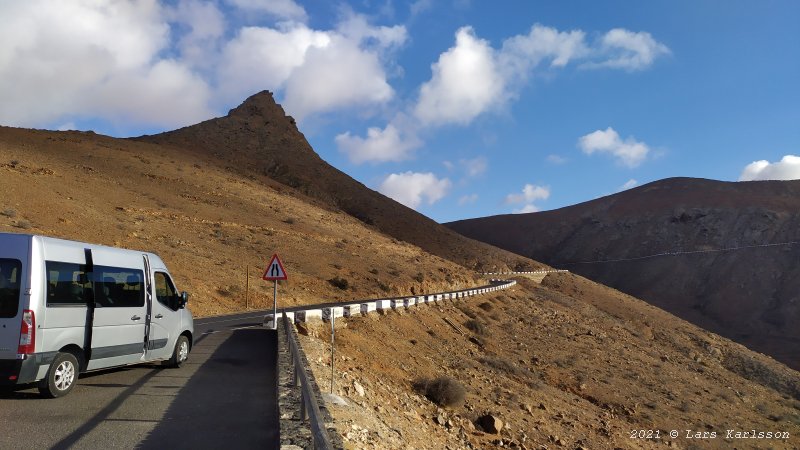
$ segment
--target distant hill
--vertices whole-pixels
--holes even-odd
[[[161,145],[177,147],[206,156],[217,158],[228,168],[251,178],[265,176],[291,187],[333,210],[340,210],[393,237],[418,246],[428,252],[470,268],[489,271],[504,268],[533,268],[538,266],[528,259],[461,236],[421,214],[363,185],[327,163],[316,154],[296,125],[294,119],[286,114],[270,92],[263,91],[250,97],[226,116],[158,135],[140,137],[135,140]]]
[[[800,367],[800,244],[766,245],[800,241],[800,181],[721,182],[701,179],[671,178],[574,206],[539,213],[497,216],[453,222],[445,225],[464,235],[544,262],[558,268],[565,268],[649,302],[703,327],[770,355],[796,369]]]

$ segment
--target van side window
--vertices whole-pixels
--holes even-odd
[[[84,265],[72,263],[50,261],[46,261],[47,283],[47,306],[68,306],[86,305],[90,294],[91,284],[86,273]]]
[[[0,318],[11,318],[16,317],[19,308],[19,304],[21,280],[21,261],[14,259],[10,259],[0,258]]]
[[[101,266],[94,266],[95,303],[96,307],[140,307],[144,306],[144,278],[143,271],[135,269]]]
[[[155,280],[156,296],[158,301],[169,308],[177,311],[179,308],[179,298],[176,290],[170,278],[166,273],[160,272],[155,272]]]

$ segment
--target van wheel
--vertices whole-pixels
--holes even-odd
[[[78,362],[76,357],[70,353],[58,353],[49,368],[45,378],[40,381],[38,385],[39,392],[48,397],[55,398],[67,395],[74,387],[78,378]]]
[[[188,338],[184,335],[178,337],[172,357],[167,361],[166,361],[165,365],[175,368],[181,367],[182,364],[187,360],[190,349]]]

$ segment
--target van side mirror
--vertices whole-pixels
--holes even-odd
[[[179,308],[185,308],[188,302],[189,295],[186,291],[182,291],[180,295],[180,299]]]

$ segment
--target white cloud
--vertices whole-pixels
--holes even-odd
[[[471,27],[463,27],[456,32],[456,44],[440,56],[438,62],[432,65],[432,78],[421,86],[419,100],[413,113],[425,126],[453,123],[465,125],[496,102],[504,91],[504,81],[497,71],[493,51],[487,41],[477,38]]]
[[[635,179],[631,179],[624,183],[618,190],[618,192],[624,191],[632,188],[638,185],[638,181]]]
[[[171,126],[175,127],[198,122],[207,118],[212,114],[208,107],[210,92],[208,86],[200,77],[178,62],[170,60],[162,60],[150,67],[134,71],[121,72],[95,86],[90,97],[83,102],[88,109],[106,117],[115,117],[118,121]]]
[[[389,124],[383,129],[372,127],[368,129],[366,138],[354,136],[347,132],[336,136],[335,141],[340,151],[347,154],[351,162],[358,164],[369,162],[401,161],[409,158],[411,152],[421,144],[414,135],[405,135],[396,125]]]
[[[538,212],[541,210],[533,204],[527,204],[522,207],[522,208],[515,209],[511,212],[514,214],[520,214]]]
[[[746,166],[739,177],[739,181],[770,180],[789,180],[800,179],[800,156],[790,155],[785,155],[779,162],[771,163],[765,160],[756,161]]]
[[[167,20],[174,23],[179,24],[190,30],[177,38],[177,47],[180,51],[183,60],[192,65],[198,67],[209,68],[218,63],[215,57],[209,57],[209,53],[216,54],[219,40],[223,37],[227,24],[224,14],[220,11],[214,3],[195,0],[180,0],[174,6],[166,7],[164,13]]]
[[[410,12],[411,16],[416,16],[430,9],[433,5],[433,0],[415,0],[410,6]]]
[[[546,157],[546,161],[550,163],[558,165],[564,164],[569,161],[565,158],[559,155],[553,154],[551,154]]]
[[[225,0],[229,3],[241,9],[251,12],[262,12],[281,19],[286,19],[306,22],[307,16],[305,9],[292,0]]]
[[[394,92],[386,80],[387,77],[377,54],[360,48],[357,42],[338,36],[333,36],[328,46],[323,48],[313,47],[307,50],[305,63],[292,72],[291,77],[287,80],[283,104],[286,109],[299,120],[311,114],[331,111],[336,109],[385,103],[393,97]]]
[[[535,24],[527,34],[512,36],[504,41],[500,49],[493,48],[487,41],[476,36],[472,27],[463,27],[457,31],[455,45],[440,55],[439,59],[432,67],[432,78],[422,85],[414,114],[425,126],[452,124],[466,125],[482,113],[498,108],[517,96],[518,92],[536,68],[547,60],[551,68],[561,68],[575,60],[604,58],[603,62],[589,62],[584,65],[619,68],[629,70],[640,70],[650,65],[660,55],[669,53],[669,49],[645,32],[634,33],[624,29],[614,29],[604,35],[599,46],[591,47],[586,44],[584,31],[578,30],[563,32],[553,28]]]
[[[124,2],[109,0],[77,1],[33,0],[0,3],[0,43],[0,123],[17,126],[44,127],[80,120],[100,118],[121,129],[149,126],[171,127],[191,124],[214,115],[213,107],[233,104],[254,93],[266,89],[277,91],[286,110],[298,118],[345,108],[364,108],[383,104],[395,96],[387,80],[386,67],[391,67],[393,52],[407,41],[405,27],[371,26],[364,17],[350,12],[333,30],[315,30],[304,24],[305,10],[293,1],[228,0],[253,18],[261,14],[282,20],[275,27],[253,26],[231,29],[226,15],[243,14],[220,8],[220,2],[184,0],[163,4],[155,0]]]
[[[636,141],[632,136],[622,141],[617,133],[613,128],[609,127],[605,130],[598,130],[583,136],[579,139],[578,144],[585,154],[591,155],[596,152],[603,153],[608,153],[612,155],[622,164],[630,168],[638,167],[646,158],[649,152],[649,148],[645,143]]]
[[[488,168],[488,160],[484,157],[479,157],[471,159],[463,159],[458,162],[463,166],[466,173],[469,177],[474,177],[485,173]]]
[[[526,184],[523,188],[521,193],[510,194],[506,197],[505,202],[506,204],[527,203],[533,202],[539,200],[545,200],[549,198],[550,194],[550,188],[546,186],[539,186],[531,184]]]
[[[154,124],[168,126],[185,125],[209,116],[209,85],[181,61],[160,56],[170,45],[170,27],[164,20],[165,10],[155,1],[129,2],[98,1],[66,2],[51,0],[33,0],[24,2],[3,2],[0,9],[3,25],[0,29],[0,108],[0,123],[19,126],[38,126],[100,115],[112,123],[118,124],[133,120],[140,124]]]
[[[242,98],[267,86],[274,88],[282,87],[296,69],[305,63],[306,55],[310,48],[324,48],[331,44],[331,36],[327,33],[310,29],[303,25],[298,25],[282,30],[260,27],[246,27],[241,29],[236,37],[227,43],[222,53],[222,62],[219,68],[220,85],[224,95],[232,100]]]
[[[443,198],[451,188],[451,184],[450,180],[446,178],[442,179],[437,178],[433,173],[416,173],[411,171],[397,174],[391,174],[383,181],[378,189],[380,192],[409,207],[415,209],[424,202],[431,205]]]
[[[531,70],[544,60],[550,58],[550,67],[565,67],[572,59],[581,58],[589,54],[590,50],[585,43],[585,32],[578,30],[567,32],[560,32],[556,29],[535,24],[527,35],[518,35],[505,40],[498,57],[498,62],[505,76],[509,79],[526,80]]]
[[[536,68],[548,61],[551,68],[561,68],[576,60],[594,60],[605,58],[603,62],[591,62],[586,64],[621,68],[629,70],[641,69],[652,63],[656,57],[669,51],[664,45],[657,42],[646,32],[635,33],[622,29],[611,30],[603,36],[599,45],[591,47],[585,42],[585,34],[582,30],[562,31],[535,23],[527,34],[515,35],[505,40],[499,49],[493,48],[488,41],[479,38],[471,27],[463,27],[456,32],[454,45],[440,55],[437,61],[431,65],[432,74],[430,79],[420,86],[419,95],[408,116],[417,120],[412,127],[417,129],[432,128],[450,124],[467,125],[484,113],[501,109],[511,100],[515,98]],[[627,140],[616,148],[619,157],[628,165],[639,165],[642,151],[646,154],[647,148],[642,144]],[[561,164],[567,161],[555,154],[548,158],[551,163]]]
[[[471,194],[469,195],[465,195],[459,198],[458,203],[458,205],[464,206],[463,205],[475,203],[478,199],[478,194]]]
[[[350,15],[333,31],[319,31],[297,23],[284,24],[277,28],[259,27],[246,27],[224,47],[218,76],[224,95],[230,102],[267,87],[284,90],[285,94],[282,103],[285,109],[299,120],[313,114],[328,112],[332,110],[385,103],[393,97],[394,91],[388,83],[382,57],[406,42],[407,36],[405,27],[371,27],[362,16]]]
[[[602,37],[599,52],[606,57],[604,61],[586,64],[586,67],[595,68],[617,68],[632,71],[645,69],[651,65],[657,57],[672,53],[667,46],[658,42],[648,32],[632,32],[625,29],[617,28],[609,31]]]
[[[353,14],[349,14],[343,21],[338,24],[337,31],[351,40],[355,42],[363,42],[368,49],[373,47],[382,49],[389,48],[395,48],[401,46],[407,41],[408,37],[407,31],[404,26],[371,26],[363,15]]]

